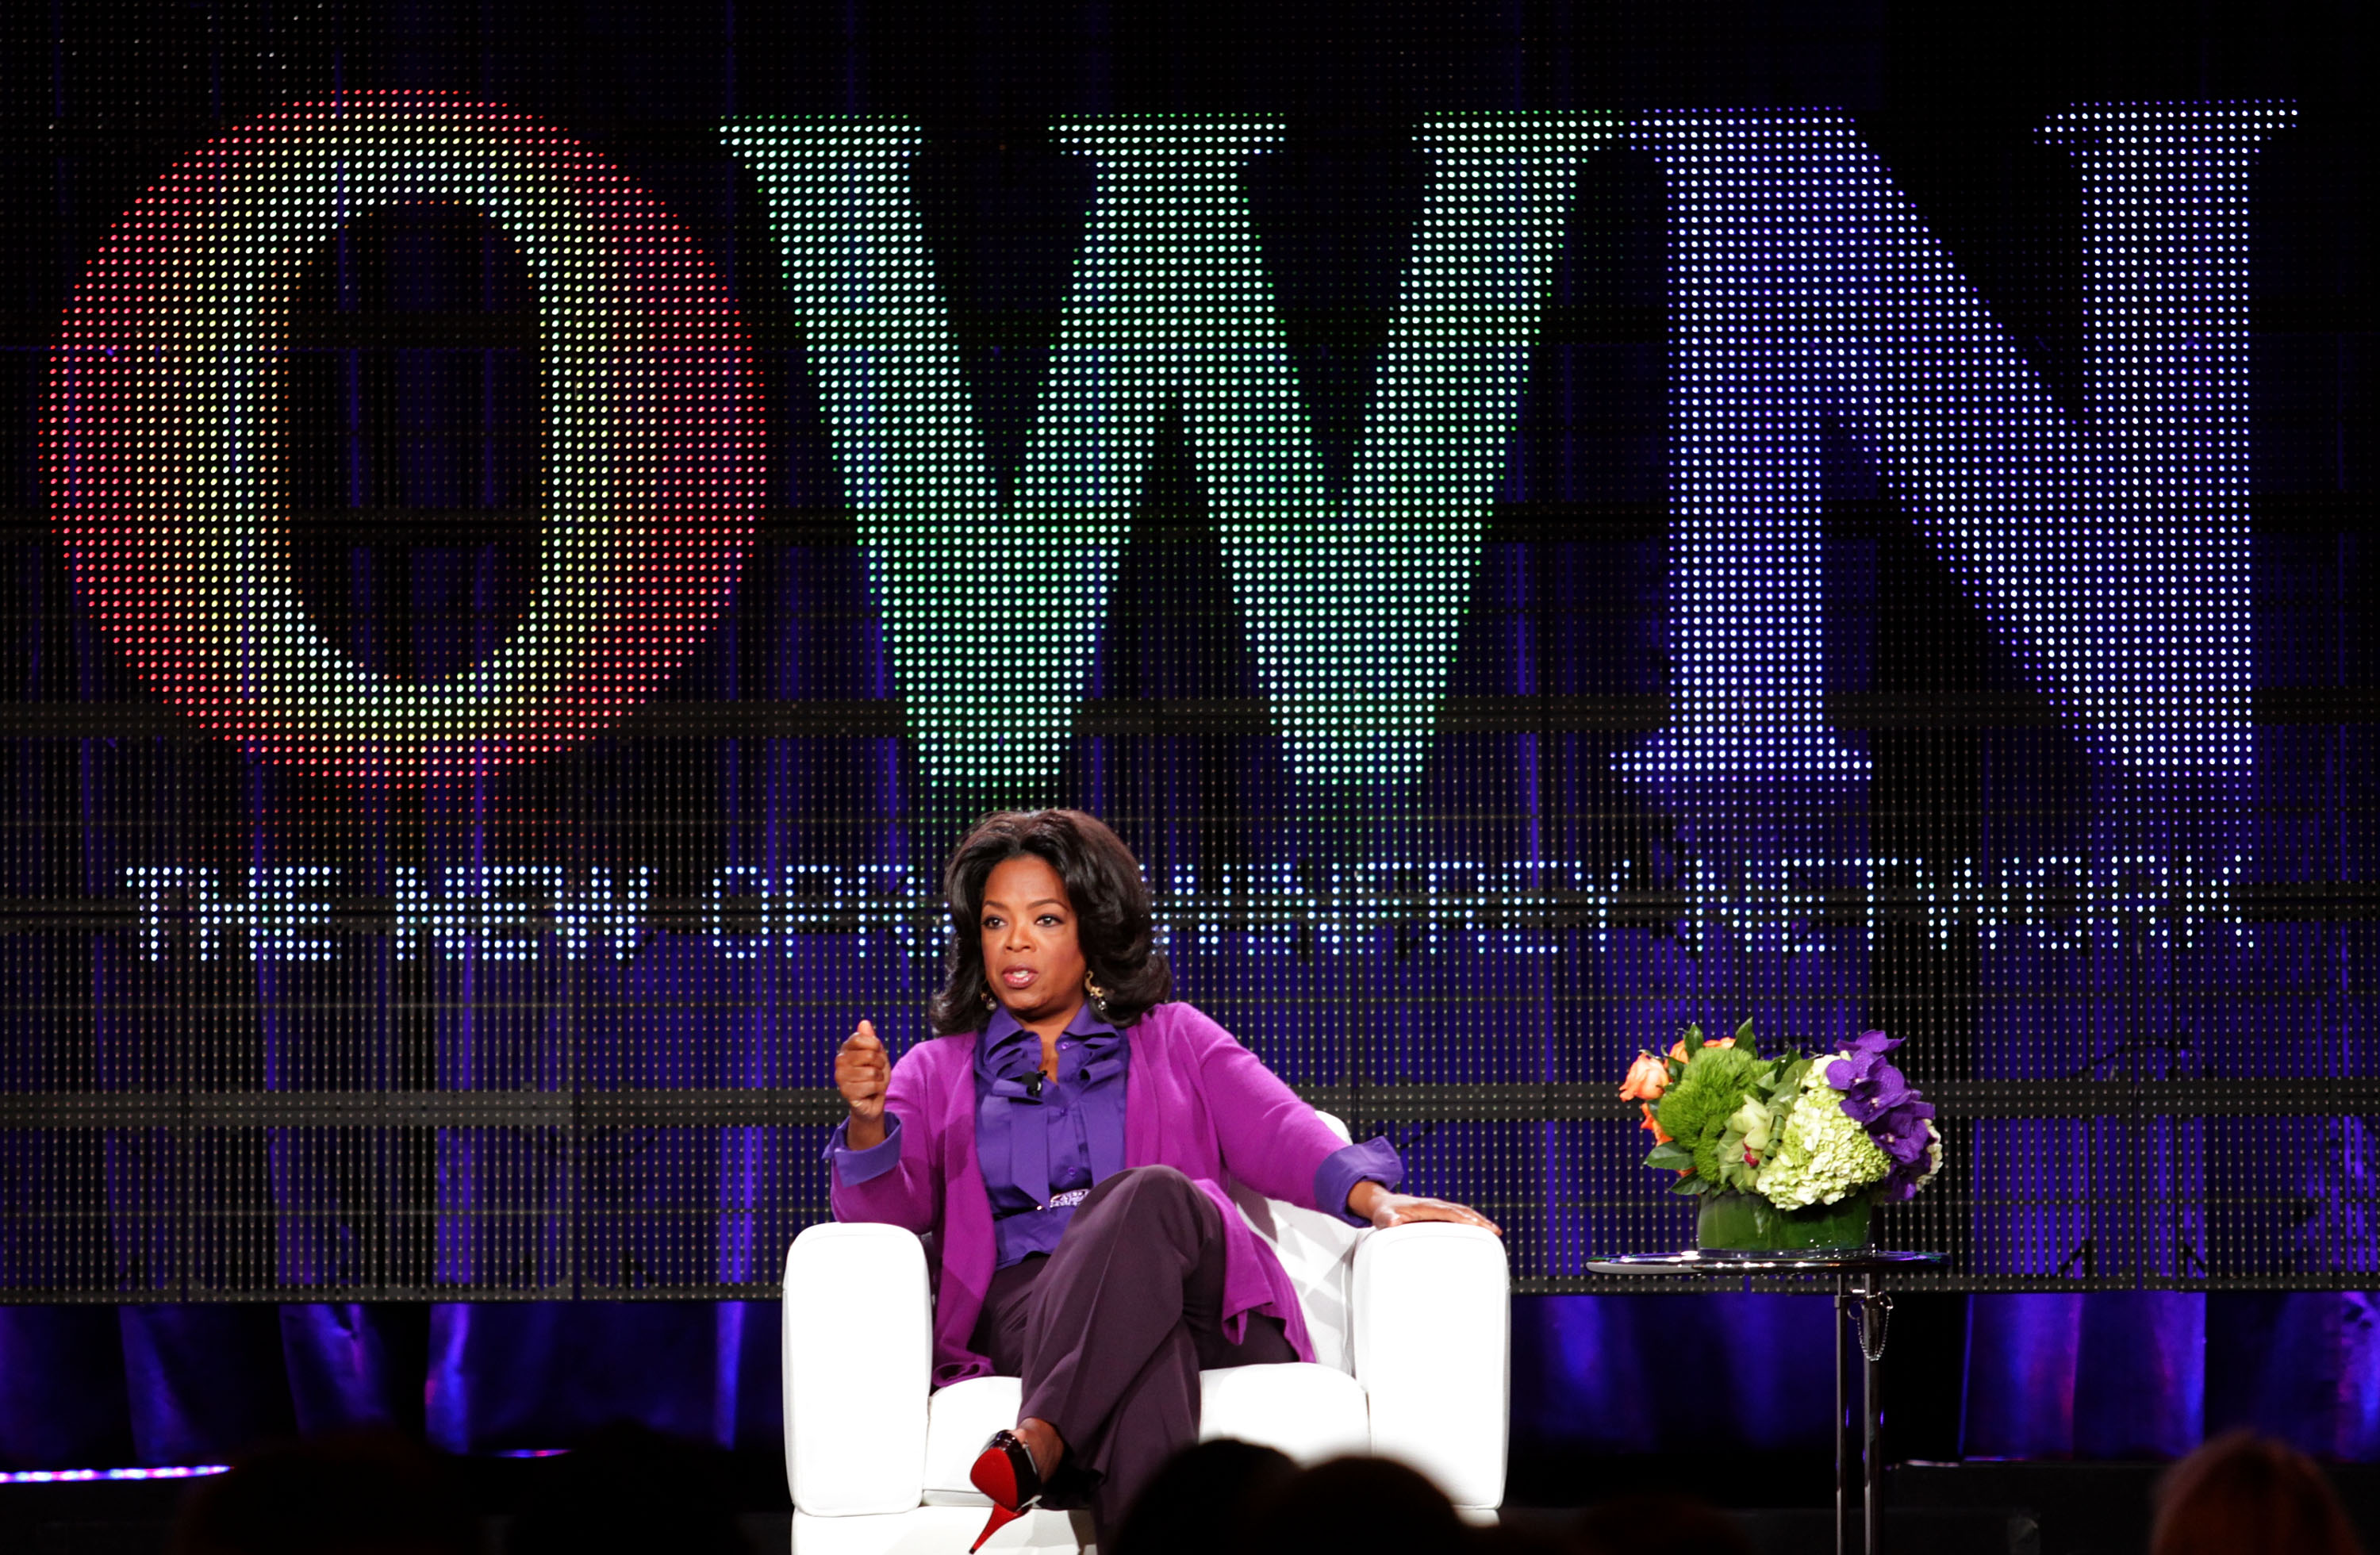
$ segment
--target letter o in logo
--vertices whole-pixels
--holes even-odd
[[[53,354],[46,448],[55,521],[90,608],[152,686],[199,722],[265,759],[406,784],[533,759],[584,739],[639,703],[681,662],[728,601],[756,523],[763,474],[748,345],[733,304],[688,234],[616,168],[553,128],[508,108],[413,92],[294,106],[226,133],[164,175],[128,212],[86,272]],[[409,684],[368,672],[326,639],[303,609],[278,492],[290,296],[310,253],[356,217],[392,203],[445,201],[479,210],[518,245],[533,280],[540,319],[547,490],[537,588],[520,625],[494,651],[444,681]]]

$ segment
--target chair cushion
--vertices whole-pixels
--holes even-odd
[[[1202,1372],[1202,1438],[1231,1437],[1274,1447],[1304,1464],[1369,1450],[1368,1409],[1362,1388],[1346,1373],[1319,1365],[1288,1363]],[[935,1391],[930,1403],[923,1484],[928,1505],[987,1504],[967,1480],[968,1470],[993,1431],[1014,1425],[1021,1402],[1021,1384],[1016,1378],[987,1377],[960,1382]]]
[[[1015,1425],[1021,1399],[1021,1382],[1014,1377],[973,1378],[935,1391],[930,1398],[923,1484],[929,1504],[951,1504],[953,1497],[965,1497],[969,1503],[989,1504],[970,1485],[967,1472],[991,1433]]]
[[[1286,1363],[1202,1371],[1201,1440],[1232,1438],[1277,1448],[1304,1464],[1369,1451],[1368,1403],[1362,1386],[1349,1374],[1319,1364]]]

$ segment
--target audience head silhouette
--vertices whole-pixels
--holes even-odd
[[[273,1446],[245,1456],[225,1474],[200,1484],[185,1505],[173,1543],[175,1555],[475,1555],[471,1526],[438,1461],[422,1448],[394,1433],[359,1433]]]
[[[2320,1468],[2306,1455],[2282,1442],[2240,1429],[2212,1440],[2169,1469],[2156,1487],[2151,1555],[2360,1555],[2361,1547],[2339,1501]]]
[[[1199,1443],[1179,1453],[1148,1483],[1113,1537],[1111,1551],[1103,1540],[1102,1555],[1205,1555],[1234,1546],[1256,1504],[1280,1490],[1297,1474],[1293,1461],[1277,1450],[1232,1439],[1219,1439]]]
[[[1368,1555],[1448,1555],[1469,1549],[1472,1534],[1440,1489],[1414,1469],[1383,1458],[1346,1457],[1327,1462],[1294,1476],[1252,1505],[1236,1547],[1254,1555],[1298,1555],[1316,1549],[1362,1550]]]

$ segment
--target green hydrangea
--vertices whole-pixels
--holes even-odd
[[[1747,1045],[1731,1048],[1693,1049],[1682,1073],[1658,1105],[1656,1114],[1663,1129],[1693,1156],[1696,1182],[1702,1185],[1718,1186],[1724,1181],[1718,1170],[1718,1146],[1730,1116],[1741,1106],[1764,1064]]]
[[[1793,1107],[1775,1148],[1763,1161],[1755,1182],[1757,1191],[1778,1208],[1791,1209],[1838,1202],[1854,1191],[1882,1180],[1891,1171],[1891,1161],[1860,1125],[1842,1113],[1838,1094],[1827,1081],[1825,1063],[1813,1063],[1803,1078],[1801,1103]]]

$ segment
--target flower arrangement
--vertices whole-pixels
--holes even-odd
[[[1664,1056],[1640,1051],[1619,1094],[1636,1102],[1656,1142],[1644,1164],[1677,1172],[1673,1192],[1703,1198],[1697,1238],[1705,1247],[1811,1247],[1853,1245],[1865,1242],[1868,1206],[1911,1198],[1939,1169],[1942,1147],[1934,1111],[1888,1058],[1903,1039],[1871,1030],[1832,1052],[1760,1057],[1749,1019],[1730,1038],[1706,1040],[1694,1026]]]

